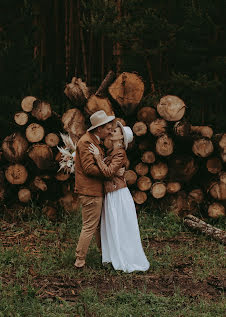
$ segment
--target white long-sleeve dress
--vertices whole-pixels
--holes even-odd
[[[112,184],[115,190],[107,192],[105,195],[101,218],[101,235],[102,257],[102,263],[111,263],[115,270],[121,270],[129,273],[135,271],[147,271],[150,265],[147,259],[142,246],[139,229],[137,215],[134,202],[131,194],[127,186],[123,186],[122,183],[113,177],[110,181],[106,182],[105,188],[109,190]],[[104,174],[109,177],[111,172],[112,174],[123,165],[121,161],[123,156],[114,151],[113,155],[110,156],[110,163],[108,166],[100,160],[97,160],[98,165]],[[124,159],[126,155],[124,152]],[[116,186],[120,187],[118,190]],[[125,182],[124,177],[123,180]]]

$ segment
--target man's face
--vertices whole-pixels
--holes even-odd
[[[112,123],[108,123],[103,126],[98,127],[98,134],[100,138],[101,140],[102,138],[102,140],[111,135],[112,131]]]

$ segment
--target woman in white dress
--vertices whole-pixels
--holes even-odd
[[[127,159],[126,152],[128,145],[133,139],[133,134],[130,127],[125,127],[119,122],[117,122],[117,126],[112,133],[111,141],[112,140],[113,147],[103,162],[98,149],[94,144],[91,144],[89,149],[91,153],[93,153],[98,165],[104,176],[112,178],[104,182],[105,196],[101,219],[101,235],[102,257],[102,263],[112,263],[115,270],[121,270],[125,272],[141,271],[145,271],[149,269],[149,263],[145,255],[141,242],[135,206],[132,196],[126,184],[124,176],[116,176],[116,172],[122,167],[125,167]]]

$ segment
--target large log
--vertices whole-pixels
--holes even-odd
[[[114,111],[113,111],[111,103],[107,97],[103,98],[101,98],[95,95],[92,95],[88,100],[84,109],[85,110],[87,114],[91,115],[95,112],[100,110],[104,110],[106,114],[110,116],[114,115]]]
[[[52,114],[52,110],[50,104],[48,102],[39,100],[35,100],[33,104],[33,108],[31,113],[33,117],[34,117],[38,120],[43,121],[47,120]]]
[[[224,244],[226,244],[226,232],[222,230],[212,226],[209,224],[208,224],[202,220],[194,216],[189,214],[184,219],[184,224],[193,229],[197,230],[206,235],[212,237],[212,238],[221,242]]]
[[[180,120],[175,123],[173,128],[174,132],[177,136],[182,136],[180,137],[188,136],[190,133],[190,128],[191,124],[188,121],[184,120]]]
[[[28,175],[27,169],[23,165],[19,164],[14,164],[8,166],[5,171],[5,176],[7,180],[10,184],[17,185],[23,184],[26,182]]]
[[[152,183],[151,179],[149,177],[145,176],[140,176],[137,181],[137,186],[140,191],[145,191],[150,190]]]
[[[26,188],[21,188],[18,192],[18,198],[20,202],[24,203],[28,203],[31,199],[31,193],[30,189]]]
[[[142,155],[141,159],[143,163],[145,163],[150,164],[155,162],[155,156],[154,152],[150,151],[145,151]]]
[[[148,165],[141,162],[139,163],[135,166],[135,170],[138,175],[143,176],[147,174],[149,170],[149,169]]]
[[[126,170],[124,177],[125,177],[126,181],[128,186],[130,186],[136,183],[137,179],[137,173],[136,175],[135,171],[131,170]]]
[[[150,107],[143,107],[138,111],[137,116],[137,120],[139,121],[146,122],[144,123],[151,125],[149,124],[157,118],[156,111],[154,108]]]
[[[28,148],[28,143],[26,139],[19,133],[17,132],[18,133],[14,133],[9,136],[8,136],[3,140],[2,147],[3,153],[6,159],[11,162],[18,162],[23,159],[25,155]]]
[[[208,188],[207,192],[215,199],[220,200],[225,200],[226,198],[226,184],[221,182],[214,181],[213,183],[212,181]]]
[[[133,192],[132,195],[134,200],[136,204],[141,205],[147,200],[147,194],[143,191],[142,191],[137,190]]]
[[[166,133],[167,125],[167,123],[165,119],[159,118],[157,119],[156,119],[150,123],[149,128],[150,131],[153,135],[158,137]]]
[[[192,178],[196,173],[198,169],[198,165],[194,158],[188,155],[176,155],[173,157],[171,157],[168,164],[169,168],[169,178],[172,180],[182,182],[187,182],[191,180]]]
[[[223,205],[217,202],[213,202],[215,203],[210,204],[208,208],[208,216],[215,219],[221,217],[225,216],[225,209]]]
[[[79,78],[73,77],[71,81],[71,83],[67,84],[64,90],[65,95],[68,97],[75,106],[80,106],[84,104],[89,97],[90,93],[89,94],[89,90],[84,82]]]
[[[36,123],[31,123],[26,129],[26,137],[29,142],[33,143],[40,142],[43,138],[45,134],[45,130],[44,129],[40,124]]]
[[[43,170],[48,169],[52,169],[53,165],[53,153],[51,149],[48,145],[44,144],[33,144],[28,150],[28,155],[36,165],[39,169]]]
[[[176,193],[181,190],[181,184],[178,182],[170,182],[168,183],[167,183],[166,187],[167,193],[173,194]]]
[[[105,97],[106,95],[106,91],[107,89],[114,80],[115,78],[115,73],[111,70],[110,70],[102,82],[100,86],[96,92],[95,95],[99,97]]]
[[[45,138],[45,142],[48,146],[52,147],[56,147],[59,144],[60,140],[57,134],[55,133],[50,133],[46,135]]]
[[[165,196],[166,192],[166,187],[165,183],[161,182],[156,182],[152,184],[150,192],[153,197],[157,199],[163,198]]]
[[[168,167],[166,163],[162,162],[157,162],[152,165],[151,164],[150,173],[153,179],[157,180],[161,180],[165,178],[168,172]]]
[[[213,144],[211,140],[207,138],[202,138],[195,140],[192,147],[192,150],[195,155],[204,158],[210,156],[213,152],[214,149]]]
[[[196,133],[202,135],[204,137],[211,138],[213,135],[213,129],[211,127],[205,126],[192,126],[191,124],[190,129],[190,131],[194,133]]]
[[[135,110],[139,104],[143,96],[144,90],[144,84],[142,80],[137,74],[133,73],[124,72],[118,76],[116,80],[112,83],[108,90],[112,98],[117,101],[123,111],[126,115],[132,115]]]
[[[171,138],[166,134],[163,135],[159,137],[158,138],[156,142],[156,152],[161,156],[168,156],[172,154],[174,149],[174,144],[172,138]]]
[[[134,124],[132,129],[135,135],[138,136],[142,136],[146,134],[147,132],[147,127],[145,123],[141,121],[139,122],[137,122]]]
[[[222,161],[225,163],[226,161],[226,133],[224,133],[221,137],[219,141],[219,146],[221,154]]]
[[[21,106],[23,110],[23,111],[27,112],[31,112],[33,108],[33,104],[36,99],[37,101],[37,98],[33,96],[27,96],[24,98],[23,99],[21,103]]]
[[[18,111],[20,112],[16,112],[14,116],[14,120],[17,125],[22,126],[26,125],[26,124],[28,121],[28,115],[27,113],[23,111]]]
[[[64,130],[68,132],[72,139],[75,144],[81,136],[86,132],[85,118],[81,111],[80,110],[76,108],[73,108],[68,110],[63,114],[62,119],[62,121]]]
[[[177,121],[181,120],[185,113],[185,107],[186,107],[183,101],[179,97],[171,95],[168,95],[161,98],[157,106],[157,110],[160,116],[166,120],[169,121]]]

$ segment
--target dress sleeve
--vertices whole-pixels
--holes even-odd
[[[119,150],[119,151],[115,153],[112,157],[112,159],[109,165],[106,165],[104,161],[102,160],[100,155],[99,155],[95,158],[99,168],[104,176],[107,178],[110,178],[114,176],[117,172],[123,165],[125,156],[124,154],[124,150]]]

